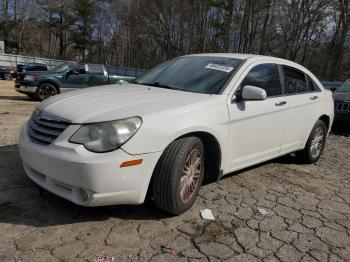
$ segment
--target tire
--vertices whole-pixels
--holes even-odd
[[[323,152],[325,146],[327,134],[327,130],[328,130],[326,125],[322,120],[318,120],[314,126],[311,132],[305,147],[304,149],[296,152],[296,155],[299,160],[303,163],[310,164],[314,163],[319,159]]]
[[[57,90],[55,86],[49,83],[43,83],[39,85],[36,91],[36,93],[35,95],[38,100],[41,101],[46,99],[57,94]]]
[[[157,164],[153,174],[152,183],[152,189],[155,205],[159,208],[169,213],[176,215],[183,213],[191,207],[197,196],[203,181],[204,175],[205,160],[204,157],[204,147],[202,141],[196,137],[185,137],[177,140],[171,143],[166,149]],[[201,161],[198,163],[195,161]]]

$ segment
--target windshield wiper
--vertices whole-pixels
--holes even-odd
[[[135,83],[143,85],[157,87],[169,89],[174,90],[179,90],[178,88],[174,87],[164,84],[158,82],[150,83],[137,83],[135,80]]]

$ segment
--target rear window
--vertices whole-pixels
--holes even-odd
[[[141,69],[128,68],[116,67],[110,66],[106,68],[108,69],[107,70],[110,75],[125,76],[133,77],[137,77],[141,75],[146,71]]]
[[[103,65],[89,64],[88,65],[88,71],[90,74],[99,75],[104,75],[104,70]]]

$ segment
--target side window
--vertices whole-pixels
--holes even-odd
[[[308,87],[309,91],[314,92],[320,92],[321,90],[319,86],[315,83],[316,82],[312,80],[311,77],[307,76],[308,80]]]
[[[280,83],[279,73],[276,65],[274,64],[261,64],[252,68],[241,83],[241,87],[244,87],[246,85],[250,85],[262,88],[266,91],[268,97],[277,96],[282,94],[282,91]]]
[[[113,67],[110,67],[110,65],[107,69],[109,74],[112,75],[117,75],[117,68]]]
[[[71,70],[76,72],[78,74],[86,74],[85,65],[77,64],[79,65],[73,65],[71,68]]]
[[[290,68],[292,67],[283,66],[283,68],[285,75],[285,79],[286,93],[289,94],[293,94],[304,93],[309,92],[305,74],[302,72],[296,69]]]
[[[88,66],[88,70],[90,74],[97,75],[104,75],[103,65],[102,67],[102,65],[90,64]]]

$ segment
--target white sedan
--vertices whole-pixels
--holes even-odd
[[[179,57],[163,63],[138,78],[131,84],[90,88],[52,97],[39,105],[28,122],[21,131],[19,147],[26,174],[41,187],[78,205],[91,206],[143,203],[148,191],[152,196],[157,207],[173,214],[180,214],[190,208],[195,200],[203,180],[215,181],[234,171],[294,152],[305,163],[315,163],[321,155],[334,117],[334,106],[331,92],[324,89],[317,78],[305,68],[291,61],[270,57],[240,54],[203,54]]]

